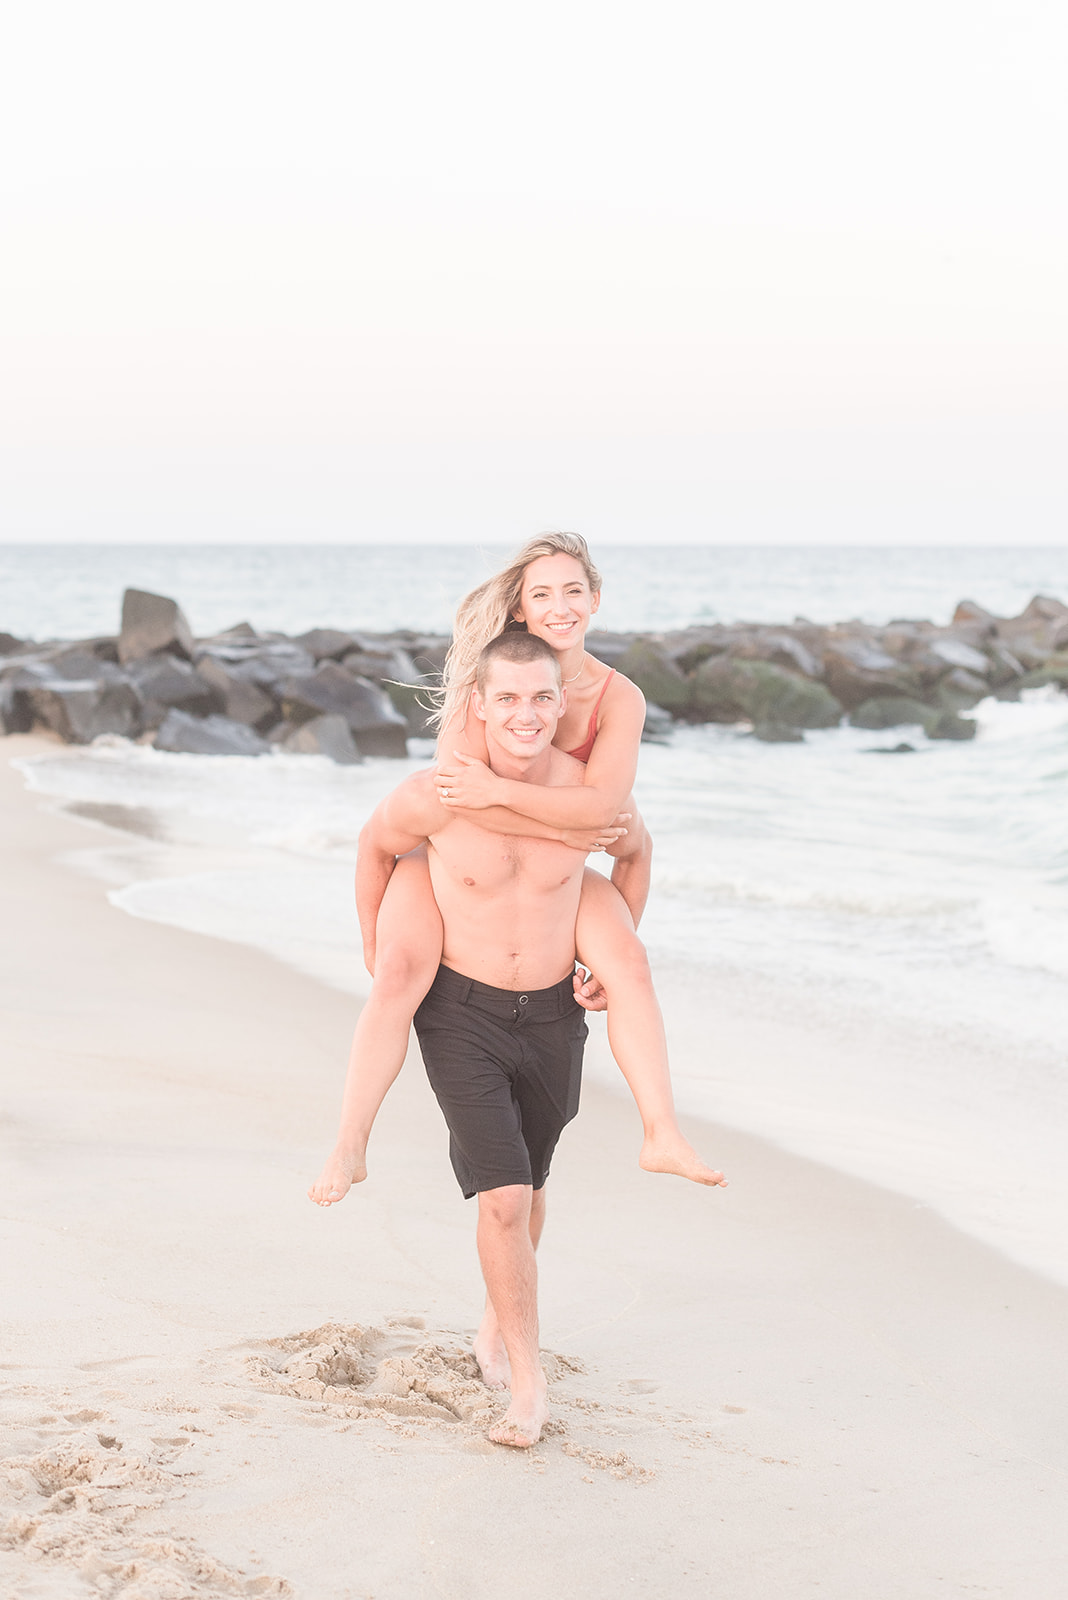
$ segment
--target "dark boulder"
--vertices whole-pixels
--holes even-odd
[[[428,721],[433,709],[425,692],[429,675],[421,674],[405,648],[386,643],[377,649],[365,648],[351,653],[343,659],[342,666],[351,676],[364,678],[379,685],[385,692],[394,708],[406,719],[409,736],[424,737],[428,734]]]
[[[314,658],[299,645],[287,640],[275,640],[257,645],[253,648],[233,646],[227,647],[210,646],[206,653],[236,675],[254,684],[280,702],[285,682],[292,676],[313,672],[315,668]]]
[[[296,637],[294,642],[307,651],[316,662],[327,659],[339,660],[355,648],[356,642],[352,634],[341,630],[320,627],[312,629]]]
[[[1018,690],[1041,687],[1053,683],[1068,693],[1068,651],[1049,655],[1040,667],[1032,670],[1020,677],[1016,685]]]
[[[50,674],[59,676],[70,681],[93,680],[108,678],[113,680],[123,677],[112,664],[95,652],[91,640],[55,651],[49,651],[44,660]]]
[[[823,664],[803,642],[785,631],[760,628],[754,628],[740,633],[731,643],[727,652],[732,658],[744,660],[761,660],[813,679],[823,679],[824,673]]]
[[[122,608],[122,623],[118,643],[118,659],[124,664],[164,650],[191,659],[194,647],[193,636],[187,620],[176,602],[169,598],[134,589],[127,589],[124,594]]]
[[[280,742],[280,748],[291,753],[323,755],[340,764],[355,764],[363,759],[357,749],[347,722],[343,716],[330,714],[317,717],[292,730]]]
[[[334,662],[324,662],[314,672],[288,678],[283,689],[283,712],[288,720],[298,725],[322,714],[338,714],[346,720],[360,754],[369,756],[406,757],[407,723],[381,688],[365,679],[352,677]]]
[[[411,657],[404,648],[394,645],[383,645],[377,648],[363,648],[351,651],[342,658],[341,664],[345,670],[353,676],[360,676],[382,685],[389,679],[411,684],[420,675]]]
[[[986,639],[993,639],[998,631],[999,619],[985,608],[975,602],[965,599],[960,602],[955,609],[951,623],[951,628],[960,629],[976,630]]]
[[[945,710],[933,717],[926,725],[925,731],[930,739],[937,740],[967,741],[976,738],[977,724],[974,719],[962,717],[952,710]]]
[[[629,647],[615,662],[616,669],[639,687],[646,699],[672,713],[680,713],[691,705],[693,689],[692,683],[670,659],[664,649],[649,639],[639,637],[634,640]]]
[[[0,656],[8,655],[21,648],[23,641],[8,633],[0,630]]]
[[[620,660],[632,646],[634,642],[634,636],[630,634],[621,634],[594,630],[587,636],[585,648],[588,654],[605,664],[618,669]]]
[[[648,743],[665,744],[669,742],[669,737],[673,724],[673,719],[665,709],[651,702],[646,702],[645,719],[641,736],[642,742]]]
[[[29,733],[34,725],[34,716],[28,693],[24,687],[20,687],[13,676],[0,679],[0,734]]]
[[[827,687],[841,704],[848,710],[879,694],[889,694],[915,697],[920,686],[917,674],[870,639],[854,635],[844,635],[836,630],[829,630],[823,649],[823,663]]]
[[[176,709],[170,709],[156,735],[155,748],[167,752],[209,755],[258,756],[270,750],[268,743],[245,725],[218,714],[198,718]]]
[[[162,723],[169,709],[176,708],[201,718],[221,709],[221,700],[211,684],[186,660],[168,653],[164,653],[132,662],[127,673],[143,699],[142,726],[146,729],[156,728]]]
[[[440,681],[440,676],[443,672],[445,660],[451,641],[447,636],[420,634],[413,634],[405,639],[404,646],[421,676],[433,675],[436,681]]]
[[[778,725],[792,729],[832,727],[841,720],[842,707],[826,687],[798,674],[764,661],[739,659],[731,655],[707,658],[698,669],[694,680],[692,704],[694,710],[709,720],[728,722],[748,720],[756,724]]]
[[[139,730],[142,705],[137,689],[112,669],[114,675],[83,679],[69,679],[54,675],[35,678],[34,685],[26,690],[34,721],[51,729],[67,742],[84,744],[103,734],[131,737]]]
[[[691,675],[700,664],[711,656],[727,653],[739,631],[720,624],[693,626],[666,634],[663,640],[663,648],[669,660],[685,675]]]
[[[991,670],[991,661],[989,655],[959,639],[944,635],[930,640],[927,645],[927,654],[945,667],[951,669],[960,669],[984,680]]]
[[[893,727],[914,725],[924,727],[939,714],[931,707],[912,698],[888,695],[871,698],[849,711],[848,720],[851,725],[862,729],[879,730]]]
[[[936,693],[937,704],[942,709],[958,711],[972,708],[988,696],[991,692],[989,683],[983,678],[960,667],[955,667],[939,681]]]
[[[1058,641],[1068,622],[1068,608],[1059,601],[1048,597],[1035,596],[1017,618],[1003,619],[998,624],[998,637],[1005,643],[1027,672],[1041,668],[1047,658],[1059,649]]]
[[[198,674],[214,695],[222,712],[232,720],[254,728],[262,734],[278,721],[279,703],[239,667],[235,670],[226,666],[213,656],[203,653],[198,656],[196,665]]]
[[[804,734],[797,729],[773,720],[764,720],[753,723],[752,736],[761,742],[772,743],[795,743],[804,742]]]

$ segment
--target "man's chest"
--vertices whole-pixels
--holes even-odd
[[[499,897],[513,892],[536,894],[563,893],[580,878],[584,863],[581,854],[555,841],[491,833],[459,819],[431,841],[431,868],[436,880],[442,878],[458,895],[466,891],[472,898]]]

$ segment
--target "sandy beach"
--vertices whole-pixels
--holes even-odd
[[[923,1207],[726,1129],[687,1123],[690,1138],[731,1177],[724,1194],[639,1172],[634,1107],[592,1084],[554,1164],[541,1269],[542,1338],[554,1409],[550,1433],[527,1454],[489,1445],[482,1430],[499,1402],[478,1383],[468,1351],[481,1300],[471,1212],[452,1181],[443,1126],[414,1050],[374,1133],[368,1182],[327,1213],[304,1197],[332,1140],[354,1002],[253,950],[129,917],[63,858],[86,847],[88,826],[27,792],[10,759],[50,748],[36,736],[0,740],[3,878],[4,1272],[0,1462],[0,1593],[11,1600],[98,1595],[133,1600],[291,1594],[299,1600],[475,1600],[634,1595],[906,1600],[978,1595],[1057,1600],[1065,1593],[1068,1293],[952,1229]]]

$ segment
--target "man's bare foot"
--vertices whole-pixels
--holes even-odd
[[[639,1164],[642,1170],[674,1174],[701,1184],[711,1186],[727,1186],[727,1181],[722,1172],[712,1169],[704,1163],[679,1131],[675,1130],[672,1134],[646,1137],[639,1158]]]
[[[309,1198],[318,1205],[325,1207],[335,1204],[343,1198],[353,1184],[364,1181],[367,1175],[364,1157],[362,1153],[340,1151],[335,1149],[325,1164],[319,1177],[307,1191]]]
[[[491,1389],[505,1390],[511,1387],[511,1370],[509,1360],[496,1318],[488,1309],[473,1342],[473,1350],[484,1384]]]
[[[488,1430],[486,1436],[490,1441],[515,1448],[529,1448],[538,1443],[549,1412],[546,1396],[544,1391],[524,1406],[514,1400],[503,1418]]]

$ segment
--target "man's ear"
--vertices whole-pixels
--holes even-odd
[[[560,691],[560,709],[559,714],[561,718],[567,710],[567,690],[565,685],[561,684]]]
[[[485,706],[484,701],[477,687],[472,690],[471,697],[471,706],[475,713],[476,717],[485,722],[486,718]]]

